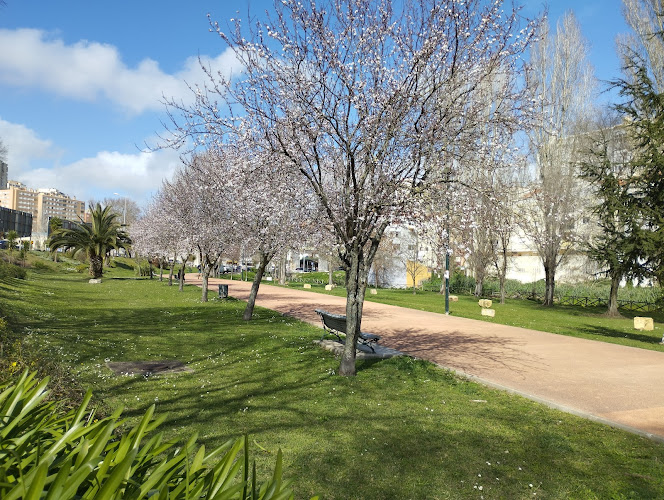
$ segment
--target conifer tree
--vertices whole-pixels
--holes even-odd
[[[596,218],[599,232],[592,237],[587,245],[588,255],[600,266],[600,273],[611,279],[611,284],[607,315],[618,316],[618,289],[622,279],[631,279],[642,275],[636,238],[639,225],[631,198],[629,181],[634,175],[632,162],[630,161],[631,151],[628,126],[617,124],[614,119],[612,124],[604,123],[589,137],[589,143],[586,156],[580,164],[580,175],[592,187],[595,203],[591,210]]]
[[[634,229],[635,245],[641,269],[641,275],[654,278],[661,284],[664,277],[664,192],[664,94],[657,91],[643,59],[635,53],[628,60],[626,71],[631,76],[616,82],[621,95],[626,100],[615,108],[625,116],[634,146],[631,162],[632,175],[628,183],[629,202],[638,222]],[[664,37],[664,32],[655,36]]]

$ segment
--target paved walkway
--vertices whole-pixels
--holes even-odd
[[[419,358],[428,360],[489,385],[520,394],[553,407],[664,441],[664,353],[559,335],[376,303],[366,301],[364,307],[362,330],[382,335],[382,344]],[[320,308],[336,313],[345,314],[345,298],[281,287],[262,285],[259,291],[257,305],[290,315],[319,326],[321,322],[313,309]],[[236,281],[210,279],[210,288],[216,291],[218,283],[229,284],[229,296],[242,300],[248,299],[251,283]],[[186,276],[188,284],[200,284],[195,274]]]

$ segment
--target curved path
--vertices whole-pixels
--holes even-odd
[[[419,358],[425,359],[491,386],[514,392],[556,408],[664,441],[664,353],[577,338],[463,318],[365,301],[362,329],[382,336],[381,344]],[[313,309],[320,308],[339,314],[345,314],[345,298],[301,290],[261,285],[256,305],[280,312],[319,326],[321,322]],[[219,283],[229,284],[229,296],[246,301],[252,284],[247,282],[211,279],[208,288],[216,290]],[[187,283],[201,285],[196,274],[187,275]]]

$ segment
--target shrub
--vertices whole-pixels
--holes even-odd
[[[455,272],[451,275],[449,284],[450,290],[456,293],[465,293],[472,292],[475,286],[475,279],[460,272]]]
[[[36,259],[32,264],[32,268],[39,271],[54,271],[55,269],[53,266],[46,262],[40,259]]]
[[[144,261],[139,261],[134,264],[134,269],[137,276],[150,276],[151,271],[151,267],[149,262],[146,260]]]
[[[115,499],[162,498],[176,499],[213,498],[266,499],[293,498],[289,481],[282,481],[281,450],[277,455],[276,465],[271,479],[260,485],[256,484],[256,466],[254,461],[250,474],[247,437],[230,441],[207,454],[204,446],[196,448],[196,437],[192,436],[182,447],[176,447],[174,442],[164,442],[161,433],[146,437],[160,425],[164,418],[153,420],[154,405],[143,416],[139,424],[118,437],[121,409],[116,410],[110,417],[95,420],[93,411],[86,410],[92,396],[89,390],[80,407],[66,413],[58,410],[56,402],[45,402],[48,379],[37,382],[34,375],[26,371],[15,384],[0,388],[0,457],[0,498],[7,500],[43,497],[65,500],[75,498]],[[243,461],[237,458],[243,449]]]
[[[86,264],[78,264],[75,268],[76,272],[80,273],[84,273],[88,271],[89,270],[89,266]]]
[[[12,278],[25,279],[27,273],[25,269],[20,267],[13,264],[8,263],[1,259],[0,260],[0,279]]]
[[[86,262],[87,260],[87,256],[85,252],[78,251],[74,250],[67,250],[64,254],[67,258],[81,262]]]
[[[12,325],[17,320],[11,317],[0,317],[0,385],[6,385],[16,381],[21,377],[21,373],[27,370],[36,370],[38,377],[43,378],[50,377],[50,389],[49,398],[57,399],[61,405],[70,408],[78,406],[82,400],[85,392],[73,378],[66,365],[60,362],[57,358],[44,353],[26,340],[26,337],[21,328],[20,334]],[[2,439],[0,434],[0,444]]]

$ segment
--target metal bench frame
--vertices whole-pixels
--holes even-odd
[[[327,334],[334,335],[340,343],[344,343],[345,338],[347,334],[346,330],[347,326],[346,316],[334,314],[318,309],[314,310],[321,318],[323,326],[324,332],[320,340],[323,340]],[[375,352],[374,345],[380,340],[380,336],[370,333],[360,332],[358,339],[359,342],[370,348],[372,352]],[[340,337],[343,333],[344,338]]]

